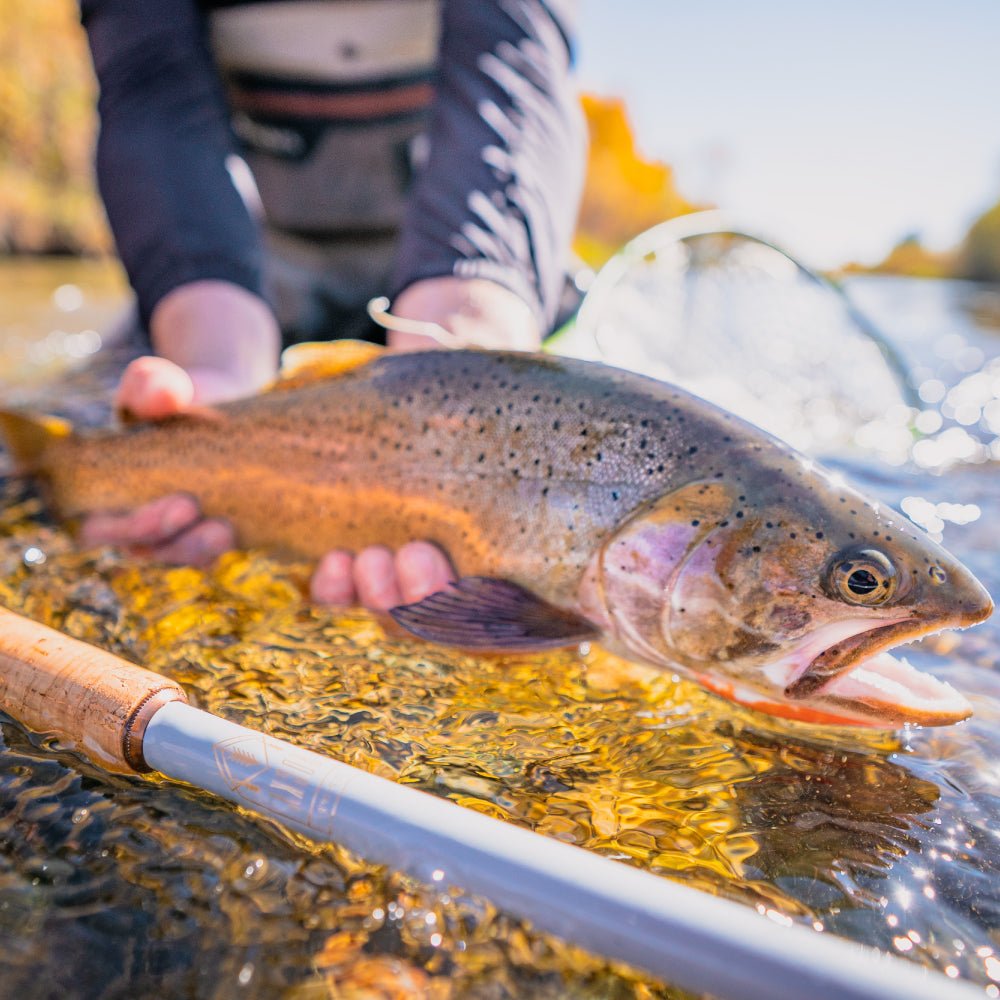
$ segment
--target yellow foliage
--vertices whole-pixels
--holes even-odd
[[[953,276],[955,268],[955,252],[934,252],[924,247],[917,236],[911,235],[900,241],[882,261],[872,266],[850,263],[841,268],[840,272],[846,274],[868,273],[927,278],[940,278]]]
[[[104,217],[93,183],[92,153],[96,122],[95,107],[96,90],[77,5],[71,0],[0,0],[0,62],[5,70],[0,76],[0,248],[22,251],[99,251],[109,249],[110,241]]]
[[[960,249],[960,261],[959,272],[960,276],[974,280],[1000,282],[1000,201],[979,217],[972,225]]]
[[[586,181],[575,243],[576,253],[594,267],[604,262],[626,242],[646,229],[667,219],[694,211],[700,207],[688,201],[677,191],[672,170],[666,163],[645,160],[637,150],[623,99],[584,95],[582,100],[590,137]]]

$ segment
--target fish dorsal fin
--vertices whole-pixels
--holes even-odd
[[[0,412],[0,426],[5,440],[19,470],[25,472],[31,472],[37,468],[46,449],[56,441],[70,436],[74,430],[70,422],[55,416],[31,414],[6,410]]]
[[[281,367],[277,381],[270,386],[271,391],[290,389],[337,377],[349,371],[362,366],[385,353],[384,347],[369,342],[345,339],[331,342],[307,342],[293,345],[283,351]]]
[[[505,580],[482,577],[464,577],[451,584],[449,589],[435,593],[417,603],[395,607],[389,611],[394,620],[408,631],[428,641],[466,649],[497,652],[510,651],[530,651],[557,648],[595,639],[601,634],[594,624],[574,612],[553,605],[520,586]]]

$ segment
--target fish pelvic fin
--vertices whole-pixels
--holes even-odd
[[[598,638],[601,632],[593,623],[574,612],[555,606],[512,582],[486,577],[465,577],[449,585],[449,589],[432,594],[419,602],[390,609],[391,617],[407,631],[430,642],[471,650],[497,652],[512,651],[525,652],[563,647]]]
[[[43,466],[45,453],[53,443],[68,437],[73,433],[72,424],[61,418],[48,415],[38,415],[9,410],[0,410],[0,427],[5,441],[19,472],[30,473],[37,471]]]
[[[281,368],[278,379],[269,387],[269,391],[282,391],[334,378],[368,363],[383,354],[386,349],[382,346],[364,341],[346,339],[330,342],[307,342],[293,345],[283,351],[281,361]]]

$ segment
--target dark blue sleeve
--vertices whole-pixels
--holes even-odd
[[[418,279],[452,274],[489,278],[515,291],[534,308],[544,332],[552,326],[563,286],[568,250],[577,215],[585,162],[583,120],[572,76],[572,0],[445,0],[435,101],[431,116],[429,159],[415,181],[403,227],[391,291],[395,295]]]
[[[172,289],[189,281],[214,278],[233,282],[261,294],[261,248],[256,226],[241,200],[226,169],[226,158],[232,151],[227,107],[208,46],[202,16],[193,0],[82,0],[81,8],[100,88],[100,132],[97,150],[98,183],[122,260],[136,293],[144,322],[157,302]]]

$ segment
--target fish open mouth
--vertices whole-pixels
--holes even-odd
[[[830,705],[842,705],[855,711],[866,708],[871,712],[871,724],[878,725],[911,723],[927,726],[949,725],[969,717],[973,708],[966,698],[947,683],[917,669],[903,658],[880,652],[830,681],[822,690],[823,700]]]
[[[870,619],[854,619],[825,625],[800,641],[796,648],[764,668],[769,679],[782,688],[785,696],[780,702],[759,696],[737,700],[780,716],[816,722],[890,727],[908,723],[929,726],[951,725],[973,714],[968,700],[948,684],[916,668],[903,658],[889,654],[887,650],[938,630],[912,618],[873,624]]]
[[[863,661],[870,659],[882,652],[926,633],[930,629],[916,625],[911,619],[906,618],[847,635],[816,655],[796,677],[785,688],[785,695],[790,698],[801,699],[807,698],[821,691],[835,679]]]

